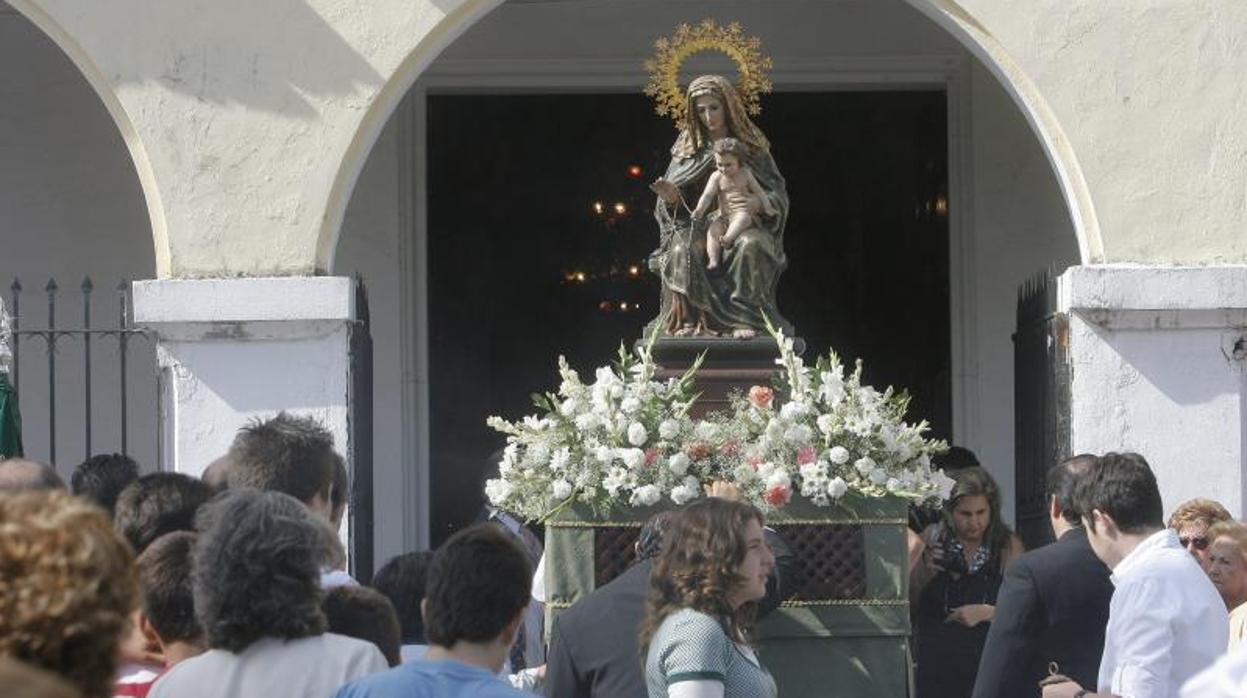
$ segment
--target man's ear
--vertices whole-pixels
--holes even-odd
[[[1100,534],[1107,537],[1115,538],[1119,531],[1113,518],[1108,514],[1098,509],[1093,509],[1090,518]]]
[[[1050,519],[1063,518],[1064,513],[1056,496],[1054,495],[1049,496],[1048,507]]]
[[[140,611],[138,615],[138,628],[143,637],[144,644],[143,653],[143,659],[151,663],[161,664],[165,663],[163,642],[147,615]]]

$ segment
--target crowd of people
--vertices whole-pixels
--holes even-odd
[[[776,682],[750,644],[754,622],[780,605],[799,574],[787,544],[729,484],[716,483],[705,498],[650,518],[640,531],[632,567],[557,615],[551,628],[544,628],[541,541],[510,515],[492,509],[433,551],[406,553],[386,562],[366,587],[348,575],[338,532],[350,489],[347,470],[327,431],[312,420],[282,414],[242,427],[229,450],[197,479],[179,473],[140,473],[137,463],[119,454],[94,457],[75,468],[68,487],[47,464],[24,460],[0,461],[0,694],[38,698],[130,696],[160,698],[280,697],[387,698],[437,696],[647,696],[654,698],[777,696]],[[1079,455],[1052,467],[1047,478],[1048,512],[1055,542],[1028,552],[1001,518],[1000,491],[990,476],[971,459],[951,472],[957,486],[940,509],[913,512],[909,562],[916,696],[920,697],[1247,696],[1247,654],[1238,648],[1247,632],[1247,528],[1216,502],[1200,498],[1181,505],[1165,523],[1157,480],[1141,455]]]

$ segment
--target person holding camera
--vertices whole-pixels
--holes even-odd
[[[972,693],[980,657],[995,610],[996,598],[1006,567],[1024,551],[1021,541],[1001,519],[999,488],[986,470],[976,466],[951,473],[956,483],[944,507],[941,521],[930,525],[921,533],[925,545],[921,560],[912,567],[910,591],[916,629],[916,683],[918,698],[964,698]]]

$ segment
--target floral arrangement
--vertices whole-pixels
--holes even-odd
[[[849,375],[834,352],[808,367],[795,352],[792,339],[771,328],[781,353],[776,363],[783,367],[777,387],[753,386],[747,393],[732,395],[731,410],[694,421],[687,415],[696,398],[692,383],[701,359],[679,378],[657,381],[650,342],[631,355],[621,347],[616,366],[597,368],[594,383],[586,385],[561,356],[558,363],[562,381],[557,392],[534,397],[542,415],[529,415],[516,423],[490,416],[488,425],[509,436],[498,478],[486,482],[486,495],[494,505],[530,519],[545,519],[577,501],[603,512],[615,507],[652,506],[665,499],[679,505],[703,495],[705,485],[718,479],[734,483],[748,500],[767,511],[785,506],[795,491],[818,506],[827,506],[851,492],[870,497],[893,495],[916,501],[946,499],[954,483],[941,471],[931,469],[931,456],[946,449],[944,442],[924,438],[928,423],[909,424],[903,421],[909,398],[890,389],[881,392],[861,383],[861,362]],[[779,393],[788,399],[777,405]]]

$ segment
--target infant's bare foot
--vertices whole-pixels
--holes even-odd
[[[695,326],[689,324],[681,327],[674,332],[672,336],[681,337],[685,337],[692,336],[696,330]]]
[[[707,270],[713,270],[717,268],[718,266],[718,262],[714,261],[712,261],[707,264]]]
[[[751,339],[757,336],[756,331],[748,328],[737,328],[732,333],[733,338],[740,339]]]

